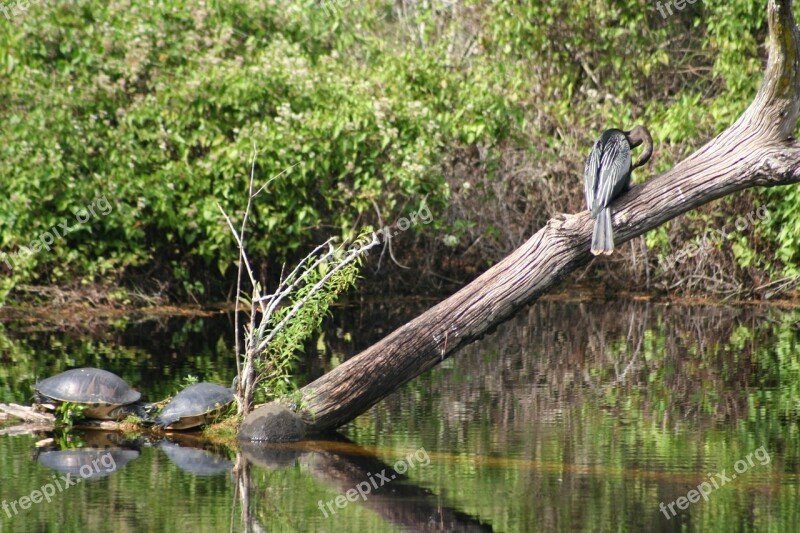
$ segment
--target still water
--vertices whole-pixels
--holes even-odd
[[[547,302],[537,303],[483,339],[407,385],[336,433],[323,439],[281,446],[245,446],[237,451],[206,444],[195,438],[156,442],[133,435],[92,432],[11,434],[0,435],[0,506],[0,531],[336,531],[797,531],[800,522],[800,312],[760,306],[673,306],[643,302]],[[0,321],[0,402],[27,403],[34,380],[74,367],[95,365],[117,373],[152,401],[174,394],[188,374],[227,385],[234,373],[230,316],[220,315],[204,318],[119,319],[101,324],[87,323],[83,331],[43,328],[35,320]],[[338,309],[321,337],[312,342],[299,369],[304,382],[320,375],[423,309],[397,303]],[[35,447],[36,442],[51,437],[50,445]]]

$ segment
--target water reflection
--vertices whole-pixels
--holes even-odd
[[[139,445],[141,439],[128,439],[115,432],[95,431],[86,431],[54,432],[54,436],[38,441],[32,457],[42,466],[69,475],[63,478],[67,483],[74,479],[76,483],[85,480],[102,478],[115,473],[140,456]]]
[[[346,438],[267,448],[244,446],[240,457],[190,441],[132,447],[141,455],[121,470],[58,496],[59,500],[3,522],[11,531],[26,531],[29,523],[43,524],[39,529],[220,531],[230,529],[233,504],[234,529],[293,531],[495,530],[500,531],[690,530],[796,530],[800,519],[800,403],[800,335],[798,311],[756,306],[667,305],[644,302],[549,302],[535,304],[482,340],[407,385],[340,430]],[[98,366],[116,372],[149,397],[159,399],[178,390],[187,372],[215,382],[229,382],[233,372],[227,317],[210,320],[207,330],[191,319],[144,342],[147,326],[90,337],[19,333],[7,322],[0,331],[0,401],[26,402],[32,377],[43,368]],[[329,370],[390,329],[407,318],[390,305],[336,311],[323,336],[301,366],[309,376]],[[0,500],[16,500],[50,480],[53,472],[30,460],[30,449],[41,436],[0,437]],[[730,476],[738,464],[760,448],[771,460],[755,463],[718,490],[667,517],[660,510],[723,471]],[[338,507],[335,500],[385,468],[396,480]],[[390,473],[399,458],[422,448],[430,455],[429,466]],[[95,449],[124,448],[130,444],[110,442]],[[193,475],[217,470],[236,475]],[[173,452],[188,453],[184,464]],[[233,503],[237,492],[245,502]]]
[[[321,484],[336,492],[336,496],[326,501],[321,499],[316,502],[320,518],[335,520],[337,512],[342,512],[351,502],[378,515],[387,523],[408,531],[454,531],[481,532],[492,531],[491,527],[478,519],[445,504],[429,489],[415,484],[397,468],[381,460],[374,452],[353,443],[340,435],[332,440],[322,440],[285,444],[243,444],[241,452],[243,463],[239,469],[239,485],[243,500],[243,520],[248,531],[255,530],[254,504],[250,500],[250,464],[271,470],[298,465]],[[413,465],[413,458],[420,454],[409,454]]]
[[[184,446],[166,439],[158,443],[158,448],[161,449],[170,460],[183,471],[196,476],[210,476],[223,474],[233,469],[234,463],[221,454],[211,450],[207,449]]]
[[[86,448],[82,449],[76,449],[52,451],[46,451],[39,453],[37,459],[40,464],[53,470],[71,475],[82,480],[105,477],[117,471],[131,461],[139,457],[141,453],[137,450],[125,449],[103,449]]]

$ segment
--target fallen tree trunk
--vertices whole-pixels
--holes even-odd
[[[303,434],[336,428],[356,417],[400,386],[444,360],[448,356],[487,333],[562,280],[567,275],[593,258],[589,251],[593,225],[589,212],[563,216],[552,219],[522,246],[463,289],[301,390],[302,400],[296,413],[290,404],[272,404],[256,409],[244,420],[239,437],[245,440],[288,440],[302,438]],[[734,124],[669,171],[635,187],[613,204],[614,238],[618,245],[642,234],[687,211],[721,197],[749,187],[783,185],[800,181],[800,147],[793,137],[800,105],[800,41],[790,1],[769,0],[767,8],[769,28],[768,47],[769,57],[762,86],[752,104]]]

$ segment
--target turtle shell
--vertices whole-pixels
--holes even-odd
[[[125,416],[118,407],[136,402],[141,398],[141,394],[116,375],[105,370],[94,368],[80,368],[67,371],[43,380],[34,385],[34,389],[42,396],[49,400],[57,402],[68,402],[88,406],[85,417],[103,419],[117,419]]]
[[[170,403],[165,407],[155,420],[155,425],[168,429],[187,429],[206,424],[225,411],[235,398],[232,389],[215,384],[203,382],[192,385],[186,388],[174,397]]]

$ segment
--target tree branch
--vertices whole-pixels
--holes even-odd
[[[593,222],[588,211],[573,215],[565,215],[552,219],[516,251],[455,294],[301,390],[303,398],[297,416],[287,411],[275,416],[276,405],[265,406],[253,412],[240,429],[240,438],[246,440],[267,440],[300,438],[306,433],[336,428],[352,419],[405,383],[434,366],[466,345],[485,335],[554,286],[570,273],[593,258],[589,251]],[[800,107],[800,41],[789,1],[768,0],[769,41],[769,57],[762,86],[753,102],[734,124],[667,172],[633,188],[612,205],[615,242],[621,244],[650,230],[685,212],[721,197],[749,187],[782,185],[800,181],[800,148],[792,136]],[[294,417],[292,424],[286,423],[289,416]],[[283,431],[294,423],[292,431]]]

